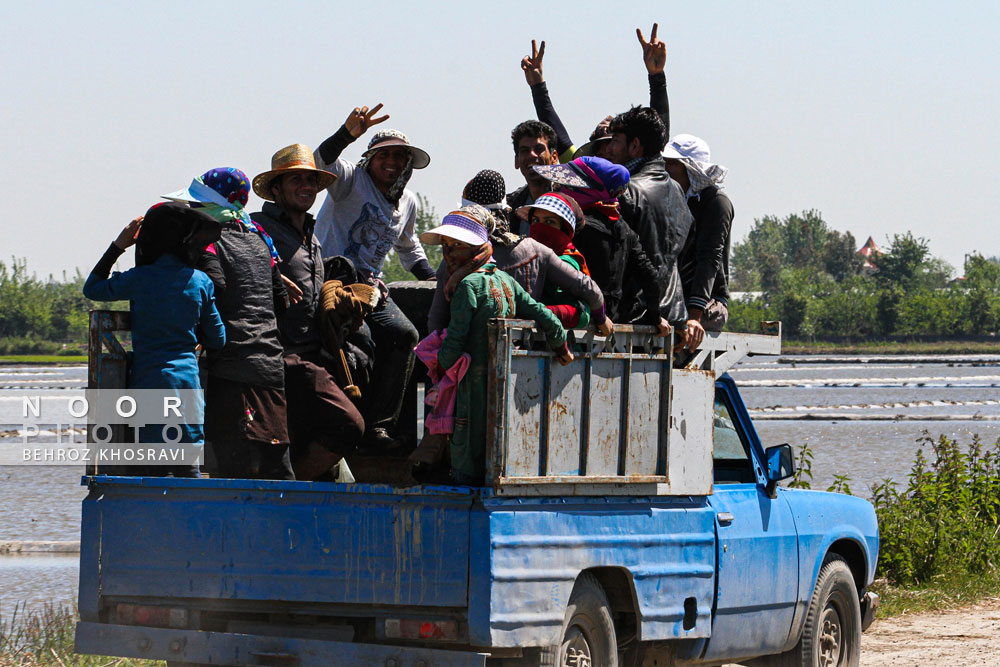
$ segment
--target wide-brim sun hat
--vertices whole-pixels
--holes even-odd
[[[596,189],[605,189],[616,196],[622,192],[628,184],[630,179],[627,169],[605,159],[594,156],[586,156],[581,158],[576,158],[564,164],[552,165],[538,165],[532,168],[551,183],[580,190]]]
[[[573,157],[576,158],[587,156],[596,156],[598,150],[603,143],[608,142],[613,138],[610,134],[587,142],[581,146],[574,152]]]
[[[594,187],[594,184],[589,181],[585,176],[571,166],[571,163],[547,165],[535,165],[531,168],[546,180],[550,182],[569,187],[585,189]]]
[[[255,176],[252,182],[253,191],[264,200],[273,201],[273,196],[270,190],[270,184],[277,177],[295,171],[316,174],[318,190],[323,190],[333,183],[338,177],[334,174],[316,167],[312,150],[304,144],[294,144],[278,150],[272,157],[270,170]]]
[[[442,224],[432,229],[420,234],[419,239],[422,243],[433,245],[441,245],[444,237],[460,241],[473,246],[480,246],[489,241],[488,233],[486,227],[469,212],[462,210],[457,210],[451,212],[442,219]]]
[[[430,155],[422,149],[411,144],[404,133],[391,129],[387,129],[379,132],[374,135],[362,157],[370,158],[376,151],[392,147],[402,147],[407,149],[413,157],[411,168],[416,169],[422,169],[428,166],[430,162]]]

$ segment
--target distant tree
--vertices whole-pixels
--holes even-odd
[[[417,193],[418,205],[415,227],[415,233],[417,237],[423,232],[437,226],[439,222],[435,209],[424,195]],[[386,284],[398,281],[407,281],[416,279],[410,272],[404,269],[396,251],[390,251],[383,265],[383,280]],[[442,259],[441,246],[424,245],[424,249],[431,267],[436,270]]]
[[[959,288],[969,303],[967,323],[971,334],[978,335],[997,332],[1000,327],[1000,258],[995,257],[987,259],[976,253],[967,256],[964,265],[965,282]]]
[[[966,256],[964,264],[964,273],[967,287],[972,288],[974,287],[988,291],[1000,292],[1000,257],[986,258],[976,252]]]
[[[849,232],[843,233],[830,229],[819,211],[810,210],[780,218],[770,215],[756,220],[745,240],[734,245],[731,257],[732,286],[735,291],[773,291],[778,289],[782,271],[791,268],[827,274],[839,282],[857,274],[863,262],[857,254],[855,240]]]
[[[878,278],[888,285],[895,285],[907,291],[921,287],[931,289],[944,287],[951,275],[953,269],[944,261],[930,256],[928,239],[916,237],[909,231],[904,234],[895,234],[889,247],[885,253],[874,258],[874,263],[878,269]]]
[[[847,280],[860,273],[864,260],[857,250],[856,240],[850,232],[841,233],[835,230],[830,230],[821,251],[823,269],[838,282]]]

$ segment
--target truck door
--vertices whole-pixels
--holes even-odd
[[[718,573],[716,606],[711,637],[706,648],[705,659],[734,658],[748,655],[748,648],[772,654],[785,648],[797,599],[798,573],[797,539],[792,513],[783,498],[771,499],[765,491],[762,465],[756,464],[752,451],[760,446],[741,399],[734,388],[724,383],[717,384],[714,425],[714,491],[708,502],[716,511]]]

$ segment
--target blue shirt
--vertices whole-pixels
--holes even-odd
[[[215,303],[213,283],[205,273],[186,265],[173,255],[165,253],[152,264],[133,268],[123,273],[115,272],[107,279],[91,273],[82,290],[88,299],[102,301],[131,300],[133,357],[129,386],[133,388],[200,388],[199,373],[195,347],[198,342],[196,331],[200,326],[204,347],[218,349],[225,345],[225,330]]]

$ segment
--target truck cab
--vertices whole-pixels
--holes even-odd
[[[79,652],[215,665],[468,665],[769,664],[858,665],[861,631],[870,623],[878,599],[866,592],[877,562],[878,531],[873,508],[860,498],[783,487],[778,483],[794,473],[790,446],[763,447],[727,369],[747,355],[780,352],[780,328],[767,335],[710,334],[696,355],[678,369],[668,344],[643,327],[619,327],[612,339],[576,331],[577,361],[566,367],[555,365],[527,321],[493,321],[486,487],[406,486],[222,479],[177,479],[87,475],[81,538]]]

